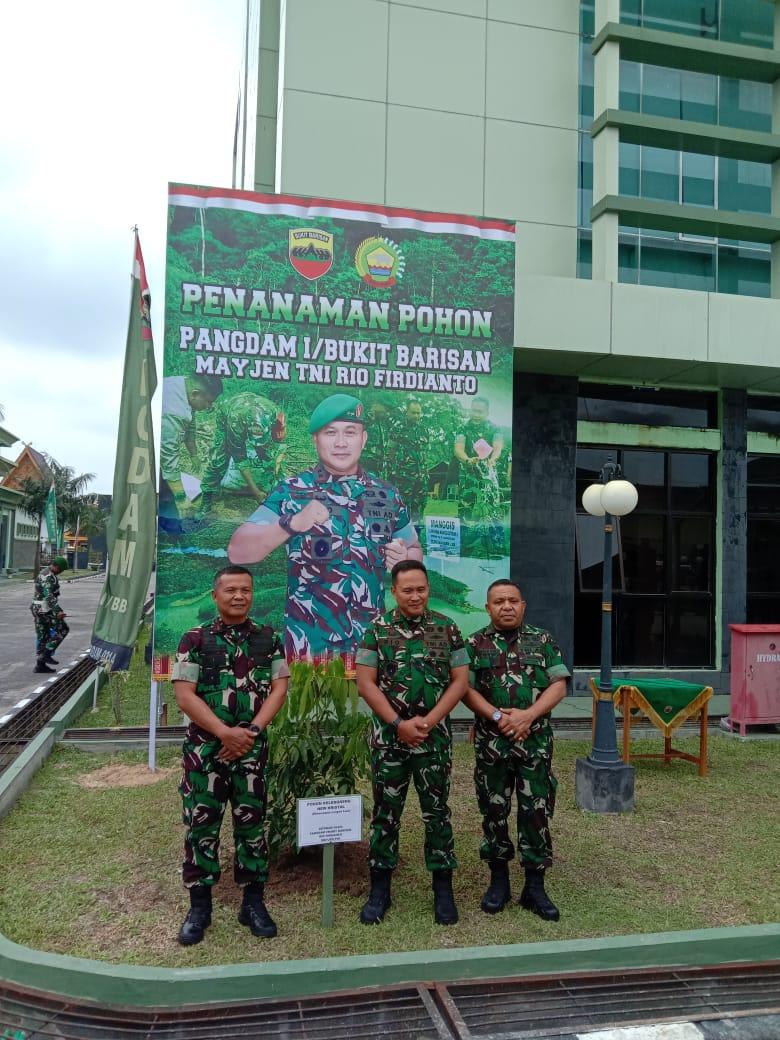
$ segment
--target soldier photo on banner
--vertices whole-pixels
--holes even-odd
[[[170,194],[155,647],[158,653],[174,652],[180,632],[210,617],[210,577],[215,566],[233,563],[248,565],[256,579],[253,619],[281,631],[288,659],[346,656],[348,668],[372,617],[392,606],[389,572],[401,559],[424,560],[430,573],[432,606],[445,610],[466,634],[478,626],[488,583],[508,572],[514,299],[514,226],[505,222],[255,194],[250,192],[172,186]]]

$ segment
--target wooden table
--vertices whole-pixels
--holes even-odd
[[[700,776],[707,776],[708,703],[713,694],[713,688],[669,679],[631,680],[626,679],[612,682],[612,697],[614,705],[623,714],[623,762],[630,763],[631,716],[636,712],[642,712],[664,735],[664,752],[635,754],[633,758],[648,758],[663,759],[666,764],[676,757],[697,764]],[[672,748],[672,734],[689,719],[699,714],[699,755],[692,755]],[[595,679],[590,677],[589,684],[594,699],[593,730],[595,734],[596,703],[604,697]]]

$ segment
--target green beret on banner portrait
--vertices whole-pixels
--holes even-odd
[[[364,406],[358,398],[345,394],[335,394],[329,396],[319,403],[311,414],[309,425],[309,433],[314,434],[329,424],[336,421],[356,422],[365,425]]]

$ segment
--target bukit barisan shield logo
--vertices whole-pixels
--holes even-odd
[[[333,234],[314,228],[289,229],[289,259],[291,264],[296,271],[308,280],[315,280],[326,274],[333,264]]]

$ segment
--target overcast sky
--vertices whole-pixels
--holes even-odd
[[[0,124],[0,402],[6,415],[1,424],[21,439],[4,456],[15,458],[25,440],[80,473],[95,472],[90,490],[111,492],[120,390],[129,309],[134,223],[138,225],[151,290],[158,377],[161,381],[167,181],[229,187],[232,173],[232,146],[243,37],[243,0],[133,0],[128,4],[78,0],[71,4],[45,0],[36,4],[12,4],[4,7],[0,61],[0,96],[3,100]],[[155,395],[156,445],[159,441],[160,388]]]

